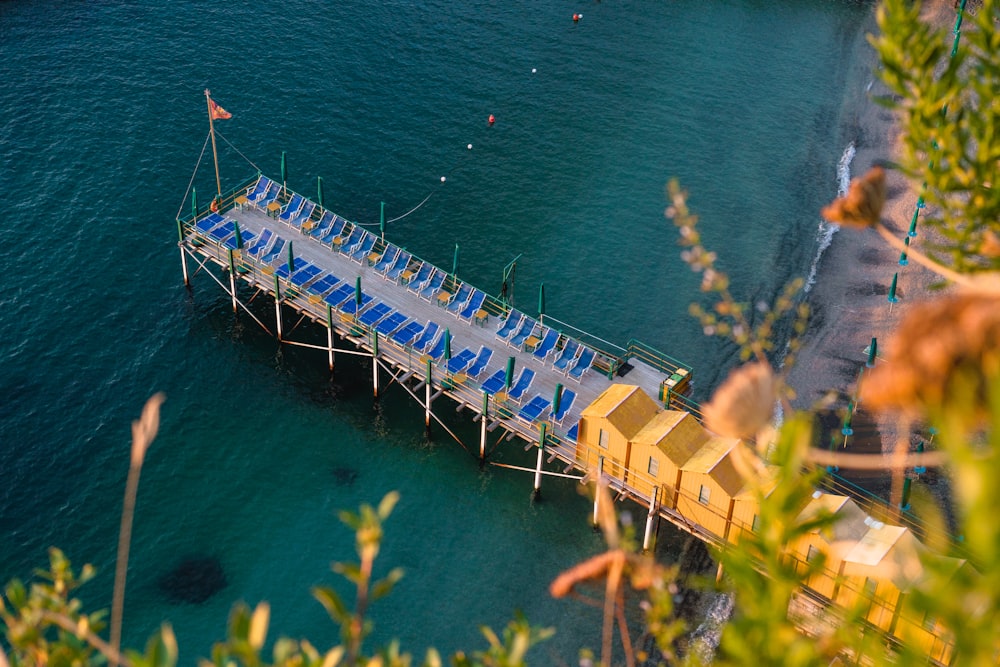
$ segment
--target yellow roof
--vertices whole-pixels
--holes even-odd
[[[667,410],[659,413],[642,428],[633,438],[633,443],[656,447],[665,454],[674,465],[679,467],[688,461],[702,446],[710,436],[690,413],[679,411]]]
[[[888,525],[870,518],[866,518],[869,529],[843,556],[845,563],[845,573],[868,576],[875,576],[881,579],[890,580],[901,590],[923,575],[923,568],[918,557],[924,547],[906,527]]]
[[[582,417],[607,419],[609,423],[627,438],[630,439],[658,413],[658,404],[639,387],[625,384],[613,384],[581,412]]]
[[[681,467],[684,472],[693,472],[706,474],[716,481],[730,497],[734,497],[740,493],[746,484],[744,479],[737,470],[731,459],[730,454],[735,446],[739,443],[738,439],[713,436]]]
[[[822,536],[829,544],[841,543],[844,548],[848,550],[853,547],[853,543],[863,538],[869,529],[867,515],[852,499],[846,496],[824,493],[820,491],[816,491],[807,505],[799,515],[799,520],[806,521],[818,518],[823,514],[834,515],[835,519],[833,525],[822,529]],[[821,532],[820,528],[812,532]]]

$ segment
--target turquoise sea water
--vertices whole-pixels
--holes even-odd
[[[700,297],[696,278],[679,259],[672,224],[663,218],[665,182],[676,175],[690,191],[707,242],[732,274],[739,298],[769,301],[786,279],[807,275],[817,250],[818,209],[837,192],[836,162],[853,135],[853,112],[866,82],[871,4],[845,1],[567,2],[288,2],[281,3],[23,2],[0,3],[0,263],[5,271],[0,306],[0,580],[29,575],[57,544],[78,564],[94,562],[102,574],[81,592],[88,606],[108,606],[131,423],[150,393],[166,392],[161,435],[150,452],[141,479],[126,604],[126,641],[138,645],[164,619],[174,623],[185,663],[208,653],[234,600],[271,600],[275,628],[326,647],[336,635],[308,588],[336,581],[328,563],[351,558],[354,543],[334,513],[398,489],[403,499],[389,523],[382,566],[402,565],[408,573],[395,593],[375,607],[376,641],[398,635],[409,652],[481,648],[477,625],[501,627],[516,609],[560,632],[536,654],[538,664],[573,661],[576,646],[599,644],[599,612],[578,603],[550,600],[545,587],[561,569],[603,548],[588,526],[589,503],[571,481],[545,480],[543,502],[530,503],[530,476],[496,467],[480,472],[475,459],[441,432],[425,440],[420,409],[397,388],[373,410],[368,368],[342,357],[331,380],[322,352],[280,348],[248,319],[234,320],[225,294],[200,275],[190,293],[182,286],[174,223],[207,133],[203,88],[235,116],[218,124],[223,188],[255,172],[233,146],[264,171],[277,176],[282,149],[290,156],[290,187],[310,195],[322,175],[327,205],[352,220],[377,221],[382,200],[391,219],[427,202],[388,227],[389,238],[446,267],[459,243],[461,277],[496,293],[504,265],[519,254],[515,297],[529,311],[543,281],[549,314],[619,344],[634,336],[695,366],[697,398],[704,398],[734,361],[732,348],[702,336],[686,305]],[[156,581],[188,554],[219,558],[229,585],[201,606],[171,603]],[[499,446],[493,459],[521,464],[528,456],[516,441]],[[467,443],[477,443],[477,427],[461,414],[450,424]],[[206,199],[215,185],[209,159],[193,181]],[[670,561],[680,540],[665,526],[658,553]]]

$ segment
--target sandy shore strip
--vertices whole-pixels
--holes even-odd
[[[787,379],[797,395],[793,407],[807,410],[831,390],[841,397],[834,407],[845,410],[867,361],[866,350],[874,336],[881,348],[910,304],[929,296],[928,287],[941,278],[918,264],[899,265],[900,255],[873,231],[838,230],[818,265],[815,284],[808,297],[813,314],[797,360]],[[869,96],[858,116],[859,135],[854,140],[856,151],[850,174],[856,177],[894,157],[899,130],[891,112],[873,103],[870,97],[887,93],[874,72]],[[846,439],[840,434],[840,419],[826,418],[820,443],[828,443],[831,436],[838,439],[840,450],[858,453],[887,452],[896,443],[893,422],[872,419],[861,405],[853,420],[854,434]],[[888,198],[882,220],[902,239],[908,231],[919,194],[900,172],[887,167]],[[841,469],[838,474],[888,501],[889,475],[880,471],[855,471]],[[929,4],[928,13],[935,25],[950,26],[956,17],[949,1]],[[917,221],[917,236],[911,239],[911,245],[918,250],[927,232]],[[894,274],[898,274],[896,291],[897,303],[891,304],[888,297]],[[937,483],[937,474],[931,473],[924,483]]]

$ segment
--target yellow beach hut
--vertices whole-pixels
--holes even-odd
[[[603,473],[624,481],[631,439],[656,415],[659,409],[656,402],[638,386],[614,384],[609,387],[581,412],[575,458],[589,471],[597,470],[600,457],[604,458]]]
[[[651,494],[653,485],[663,489],[659,498],[660,504],[672,509],[676,507],[680,480],[680,468],[709,440],[709,435],[689,412],[666,410],[658,413],[634,436],[626,464],[630,472],[629,482],[647,497]]]

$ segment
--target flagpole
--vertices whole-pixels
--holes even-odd
[[[213,150],[213,154],[217,187],[218,198],[221,202],[221,183],[219,173],[219,169],[213,118],[211,98],[210,97],[210,91],[205,88],[206,101],[210,126],[210,132]]]

